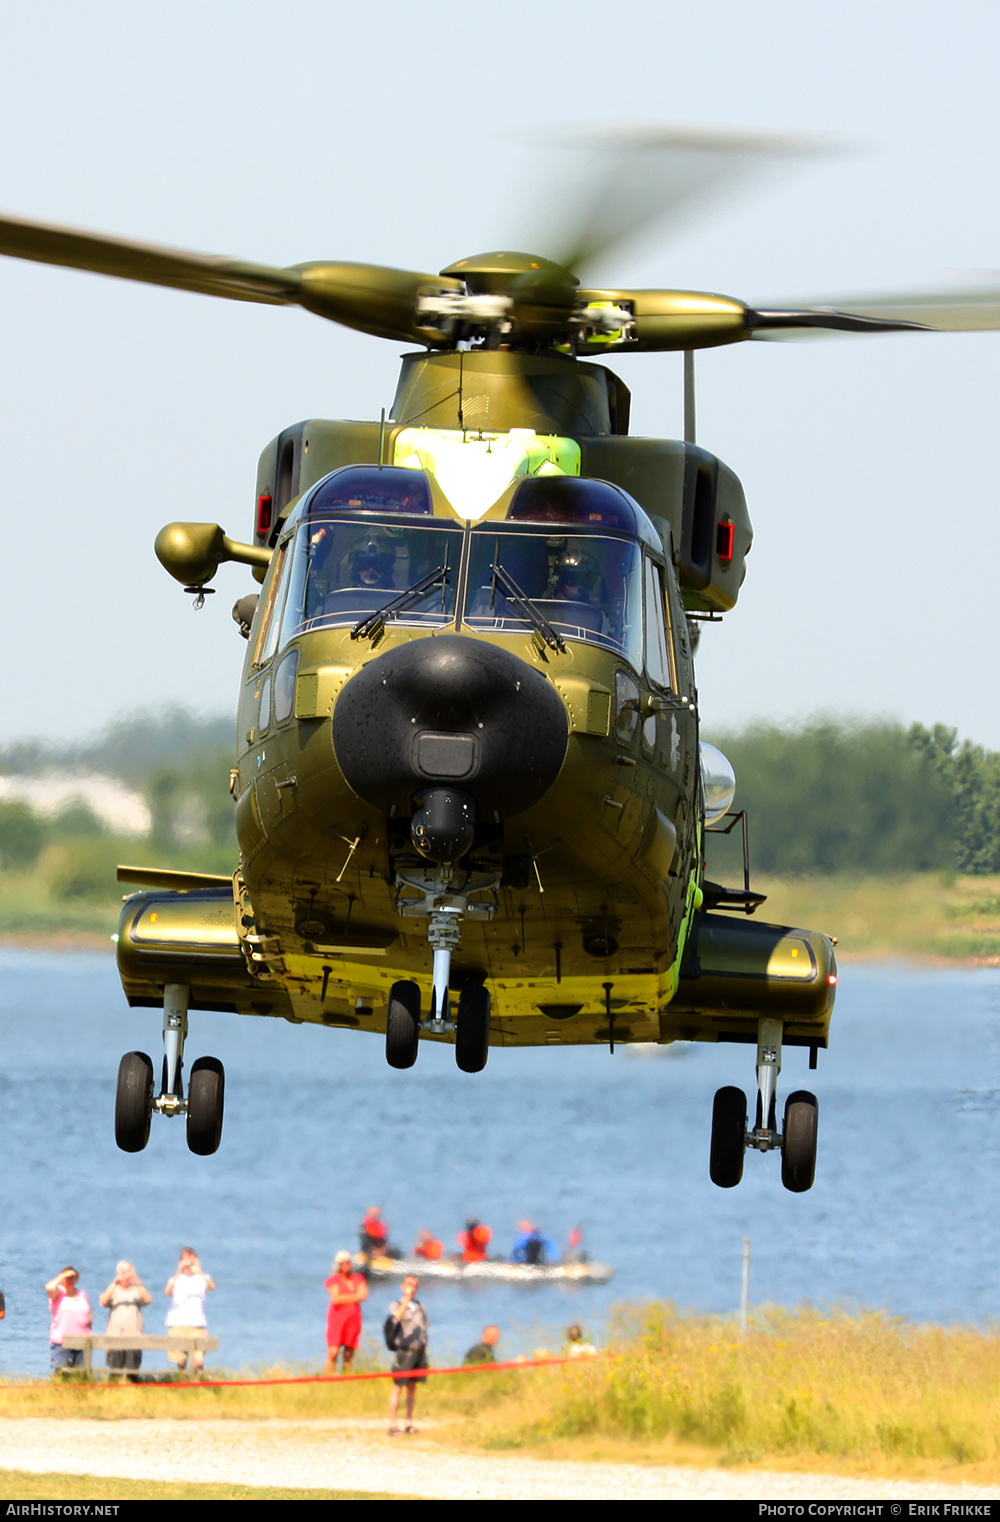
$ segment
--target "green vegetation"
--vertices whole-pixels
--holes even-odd
[[[884,956],[896,954],[1000,961],[1000,755],[957,739],[954,729],[818,720],[796,730],[765,726],[710,737],[729,755],[737,775],[736,807],[748,809],[753,884],[770,895],[763,914],[781,922],[817,925],[840,937],[842,953]],[[119,861],[229,874],[237,859],[229,778],[234,748],[229,722],[198,719],[179,711],[139,715],[111,726],[91,743],[62,747],[23,742],[0,749],[0,774],[76,771],[114,776],[144,794],[153,825],[149,837],[119,837],[109,833],[86,807],[75,805],[54,819],[42,819],[24,802],[0,799],[0,937],[91,939],[114,933],[122,892],[114,876]],[[738,830],[728,837],[710,833],[706,846],[709,875],[719,881],[739,882],[743,868]]]
[[[896,878],[847,875],[805,875],[793,878],[753,877],[753,887],[769,895],[759,915],[778,923],[815,927],[839,938],[837,956],[885,958],[899,956],[923,960],[960,960],[1000,966],[1000,879],[927,873]]]
[[[0,799],[0,935],[28,937],[56,932],[67,938],[110,936],[116,927],[122,894],[114,872],[121,862],[221,873],[231,873],[238,858],[228,780],[234,751],[231,723],[215,720],[200,720],[179,710],[160,714],[140,714],[112,725],[93,742],[65,747],[24,741],[0,750],[0,774],[34,776],[54,771],[115,777],[144,796],[153,823],[149,837],[118,836],[110,832],[87,806],[75,803],[53,818],[42,818],[25,801]]]
[[[752,861],[757,871],[770,875],[860,873],[871,876],[947,870],[976,875],[1000,872],[1000,755],[966,741],[959,746],[956,731],[941,725],[904,727],[898,724],[817,720],[797,730],[761,725],[736,733],[709,736],[731,760],[737,776],[736,807],[748,810]]]
[[[28,1471],[0,1469],[0,1495],[6,1500],[72,1501],[159,1500],[321,1500],[328,1501],[417,1499],[400,1494],[345,1490],[329,1490],[265,1488],[219,1483],[204,1484],[148,1481],[58,1473],[36,1473]]]
[[[743,1339],[731,1319],[680,1313],[668,1303],[623,1309],[605,1357],[519,1372],[432,1378],[419,1396],[424,1443],[471,1450],[529,1451],[538,1457],[760,1466],[993,1485],[1000,1481],[1000,1396],[995,1375],[1000,1353],[1000,1330],[909,1325],[881,1313],[760,1308]],[[110,1390],[105,1386],[0,1384],[0,1416],[197,1419],[332,1421],[384,1414],[387,1386],[381,1382],[171,1390],[148,1386]]]
[[[1000,1474],[1000,1403],[995,1374],[1000,1334],[963,1328],[914,1327],[880,1313],[855,1314],[764,1308],[754,1316],[747,1338],[741,1339],[731,1321],[678,1313],[671,1305],[655,1304],[624,1318],[616,1356],[552,1371],[522,1384],[520,1399],[511,1400],[496,1390],[494,1408],[480,1417],[480,1441],[493,1448],[559,1449],[587,1440],[593,1457],[639,1449],[646,1457],[687,1461],[694,1455],[713,1462],[916,1477],[937,1475],[992,1484]]]

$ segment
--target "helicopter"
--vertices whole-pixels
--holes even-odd
[[[240,858],[231,878],[133,865],[117,869],[127,886],[116,939],[118,969],[129,1006],[162,1010],[163,1056],[159,1093],[147,1053],[123,1056],[115,1098],[115,1141],[128,1153],[147,1146],[153,1113],[185,1116],[188,1147],[209,1156],[221,1143],[226,1075],[217,1059],[201,1057],[183,1074],[190,1010],[219,1011],[380,1033],[392,1068],[412,1068],[423,1040],[451,1043],[462,1072],[481,1072],[492,1047],[735,1041],[755,1049],[756,1118],[742,1088],[720,1088],[713,1103],[708,1172],[720,1188],[739,1184],[747,1150],[780,1151],[782,1185],[799,1194],[815,1182],[819,1101],[809,1090],[789,1093],[778,1124],[777,1089],[784,1048],[826,1049],[838,978],[833,939],[818,931],[762,922],[750,883],[746,813],[733,810],[736,782],[726,757],[700,740],[694,658],[699,628],[735,608],[753,535],[738,476],[694,438],[694,353],[705,348],[806,333],[867,333],[1000,327],[996,292],[874,298],[853,305],[755,306],[714,292],[582,286],[578,272],[596,255],[747,157],[775,152],[774,139],[660,128],[624,145],[556,259],[504,249],[458,259],[437,274],[331,261],[277,268],[135,243],[113,237],[0,216],[0,253],[224,298],[290,306],[407,346],[389,413],[366,421],[305,420],[282,430],[260,455],[250,536],[236,541],[217,523],[173,522],[155,539],[158,561],[201,605],[220,564],[246,565],[261,589],[238,600],[232,614],[246,643],[231,781]],[[629,434],[630,391],[607,362],[615,353],[683,353],[685,438],[665,441]],[[724,886],[707,877],[706,839],[743,826],[743,884]],[[642,194],[651,152],[684,172],[656,195]]]

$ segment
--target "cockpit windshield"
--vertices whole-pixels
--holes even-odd
[[[635,665],[641,665],[641,624],[642,602],[641,557],[639,546],[633,541],[596,532],[567,534],[527,528],[511,531],[506,522],[489,531],[485,526],[473,532],[465,616],[469,628],[505,632],[531,630],[532,621],[522,599],[560,636],[599,644],[621,652]],[[511,583],[522,598],[511,595]]]
[[[453,622],[462,539],[462,528],[442,526],[439,519],[415,523],[399,519],[393,522],[342,521],[308,515],[299,527],[292,550],[279,647],[296,634],[318,627],[345,625],[353,627],[394,603],[425,580],[430,583],[390,615],[396,623],[438,628]]]
[[[434,515],[425,471],[365,466],[336,470],[302,498],[287,525],[294,538],[279,545],[275,591],[257,659],[260,666],[298,634],[322,627],[350,627],[360,638],[375,634],[382,624],[438,629],[455,622],[460,579],[466,589],[462,617],[470,629],[502,633],[534,632],[557,649],[568,639],[602,645],[642,670],[642,543],[659,550],[659,538],[640,507],[625,492],[605,482],[571,477],[527,478],[514,490],[507,519],[465,526]]]

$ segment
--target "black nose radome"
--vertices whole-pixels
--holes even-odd
[[[344,777],[359,796],[377,807],[410,813],[415,796],[435,784],[458,788],[476,801],[479,819],[511,816],[535,804],[554,782],[564,759],[568,737],[567,715],[558,694],[543,676],[511,652],[470,637],[444,635],[415,639],[366,664],[343,688],[333,714],[333,744]]]

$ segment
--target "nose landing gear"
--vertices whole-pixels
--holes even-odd
[[[742,1179],[745,1150],[748,1146],[761,1151],[781,1149],[781,1176],[784,1187],[792,1192],[806,1192],[814,1183],[818,1127],[818,1102],[814,1094],[796,1090],[786,1101],[781,1132],[776,1127],[776,1085],[781,1066],[783,1021],[764,1017],[758,1023],[757,1075],[758,1091],[754,1130],[747,1132],[747,1103],[744,1091],[730,1086],[716,1092],[713,1109],[709,1173],[713,1182],[720,1187],[733,1188]]]
[[[199,1058],[193,1065],[186,1099],[183,1086],[183,1051],[188,1025],[188,988],[184,985],[166,985],[164,989],[163,1030],[164,1052],[160,1096],[154,1096],[153,1065],[146,1053],[127,1053],[120,1062],[115,1105],[115,1138],[119,1149],[136,1153],[147,1146],[152,1110],[168,1115],[186,1114],[187,1145],[197,1155],[210,1155],[218,1149],[221,1138],[224,1104],[224,1068],[216,1058]]]
[[[420,1032],[454,1035],[457,1066],[464,1072],[479,1072],[485,1067],[489,1052],[490,994],[480,983],[461,989],[454,1019],[451,1012],[450,987],[452,954],[460,943],[462,918],[490,919],[495,911],[498,878],[486,873],[456,873],[454,868],[445,864],[422,871],[399,871],[397,878],[396,909],[403,916],[428,916],[428,940],[433,952],[433,982],[430,1012],[421,1019],[419,985],[409,980],[393,983],[389,993],[386,1030],[386,1057],[391,1067],[409,1068],[416,1060]],[[489,895],[485,899],[473,900],[472,894]]]
[[[386,1055],[388,1064],[398,1069],[406,1069],[413,1066],[417,1058],[420,1023],[420,989],[414,981],[396,981],[391,987],[388,1000],[386,1035]]]

